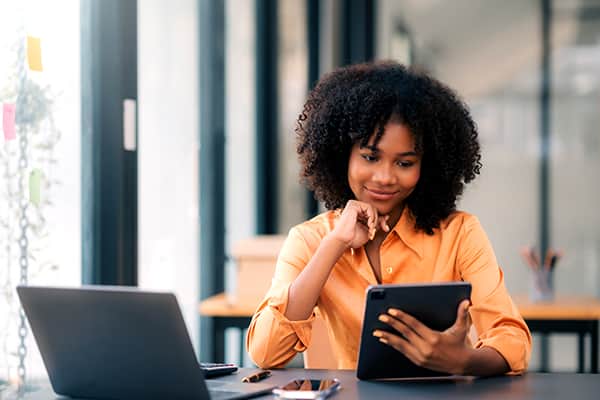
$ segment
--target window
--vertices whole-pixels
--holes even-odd
[[[193,344],[198,343],[198,267],[199,263],[198,184],[198,18],[197,3],[192,0],[179,1],[175,3],[157,0],[138,2],[138,135],[139,139],[138,156],[139,185],[138,208],[138,283],[141,288],[173,291],[177,296]]]
[[[78,0],[63,1],[60,7],[51,2],[30,0],[14,2],[3,2],[0,6],[0,104],[16,104],[16,136],[14,140],[6,140],[5,133],[0,137],[0,291],[0,379],[17,380],[20,360],[17,352],[19,344],[19,305],[14,288],[20,281],[22,251],[27,251],[26,266],[29,283],[67,286],[81,284],[80,163],[80,12]],[[28,354],[25,364],[27,377],[45,376],[45,370],[31,334],[27,334],[26,345]],[[42,71],[33,71],[28,68],[25,53],[27,36],[40,38]],[[39,186],[39,206],[35,205],[37,194],[30,198],[29,180],[33,173],[33,192],[37,191],[36,175],[40,177]],[[27,242],[21,241],[21,220],[24,216],[29,224],[26,230]],[[26,149],[26,163],[20,160],[21,148]],[[26,203],[26,214],[22,212]]]

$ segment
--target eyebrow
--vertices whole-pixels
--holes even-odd
[[[361,148],[367,149],[374,153],[379,153],[380,151],[377,147],[368,145],[364,145],[366,146],[361,146]],[[397,153],[397,156],[417,156],[417,153],[414,151],[409,151],[407,152]]]

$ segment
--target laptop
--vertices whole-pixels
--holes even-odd
[[[175,294],[142,291],[136,288],[97,286],[69,288],[18,286],[17,292],[39,348],[54,391],[58,394],[73,397],[104,399],[244,399],[268,393],[276,386],[263,383],[241,383],[206,380],[197,360]]]

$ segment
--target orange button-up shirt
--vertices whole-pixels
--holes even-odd
[[[382,243],[380,250],[382,284],[464,281],[472,283],[470,315],[478,336],[475,347],[489,346],[497,350],[507,361],[512,373],[520,373],[527,368],[531,347],[531,334],[505,287],[502,269],[498,265],[493,249],[477,218],[464,212],[456,212],[449,216],[431,236],[414,229],[414,220],[406,208],[401,217]],[[298,352],[304,351],[311,342],[311,329],[315,314],[306,320],[290,321],[285,316],[290,285],[308,263],[324,237],[335,228],[337,213],[328,211],[291,229],[279,255],[271,287],[252,318],[247,337],[247,347],[251,357],[258,366],[265,368],[282,367]],[[340,369],[356,369],[367,286],[378,284],[364,248],[347,250],[335,264],[317,302],[318,310],[327,327],[335,358]]]

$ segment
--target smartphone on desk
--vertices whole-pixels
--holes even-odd
[[[289,382],[283,386],[273,389],[273,394],[282,399],[324,399],[331,395],[342,387],[338,379],[325,379],[321,380],[315,379],[297,379]]]

